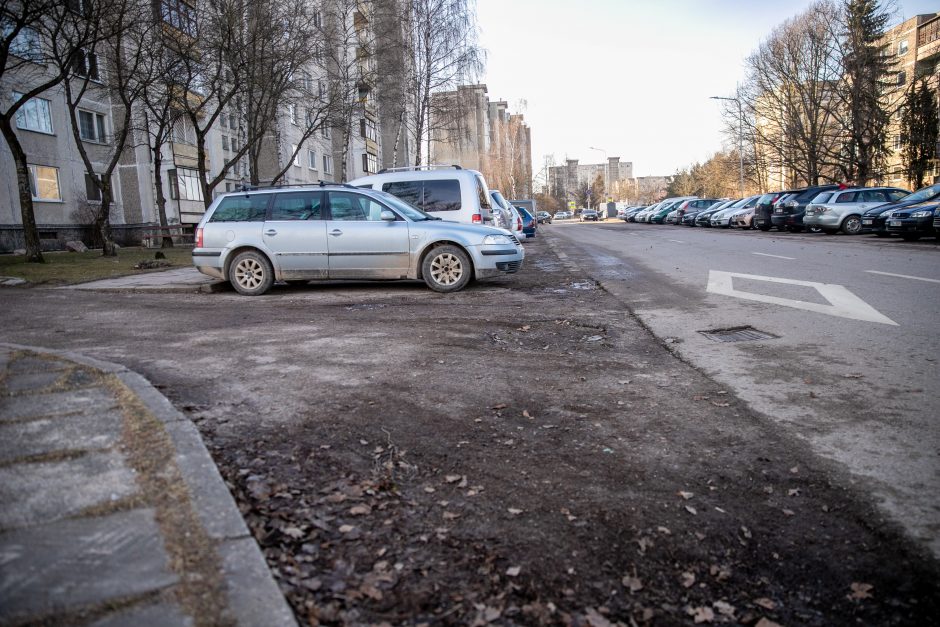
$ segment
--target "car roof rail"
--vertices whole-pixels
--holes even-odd
[[[464,169],[460,165],[454,164],[449,165],[429,164],[428,165],[408,166],[389,168],[384,168],[377,173],[381,174],[394,172],[432,170],[437,169],[452,169],[460,170]]]

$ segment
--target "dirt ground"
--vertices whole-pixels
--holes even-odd
[[[195,419],[301,624],[567,624],[571,625],[733,623],[761,625],[927,624],[938,616],[937,569],[925,550],[907,543],[867,500],[864,486],[810,455],[803,444],[739,403],[731,394],[679,360],[632,318],[627,308],[577,269],[565,265],[544,239],[527,245],[527,266],[520,274],[449,296],[432,295],[419,286],[390,290],[372,285],[284,288],[268,299],[298,321],[292,350],[251,377],[229,382],[238,390],[258,392],[226,403],[203,403],[193,388],[165,389]],[[245,329],[263,322],[263,309],[242,312]],[[284,405],[269,406],[284,391]]]
[[[233,294],[108,294],[34,288],[3,291],[4,339],[16,343],[74,350],[129,366],[146,376],[196,422],[301,624],[564,625],[736,623],[752,625],[923,625],[937,622],[940,572],[926,549],[908,542],[876,509],[864,483],[810,454],[804,443],[677,358],[630,315],[630,309],[549,247],[550,228],[530,245],[522,272],[450,295],[435,294],[419,283],[352,283],[278,287],[264,297],[248,298]]]

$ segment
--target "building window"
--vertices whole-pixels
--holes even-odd
[[[179,169],[169,170],[171,199],[196,201],[203,202],[202,188],[199,179],[198,171],[193,169],[183,168],[177,168]]]
[[[363,117],[360,121],[361,136],[372,141],[377,141],[377,129],[375,121]]]
[[[49,100],[36,97],[25,102],[16,113],[16,122],[17,128],[51,134],[53,133],[53,128],[51,116],[51,105]],[[19,100],[24,95],[14,91],[13,96],[14,100]]]
[[[900,151],[902,148],[902,136],[900,135],[895,135],[893,139],[893,149],[896,151]]]
[[[88,18],[90,18],[92,14],[92,8],[91,3],[84,0],[67,0],[66,5],[69,10],[78,15]]]
[[[228,136],[224,135],[221,136],[222,142],[222,147],[224,151],[228,151],[229,149],[229,143]]]
[[[297,145],[291,145],[291,152],[293,165],[297,167],[301,167],[300,156],[300,152]]]
[[[333,158],[328,155],[323,155],[323,172],[326,174],[332,174],[333,168]]]
[[[906,82],[906,72],[904,71],[900,71],[897,75],[897,85],[899,86],[903,86]]]
[[[369,153],[362,154],[363,162],[362,160],[364,173],[376,173],[378,169],[377,155]]]
[[[105,130],[105,122],[103,114],[82,110],[78,110],[79,126],[79,133],[82,140],[90,142],[100,143],[104,143],[106,139]]]
[[[102,196],[100,188],[98,184],[102,181],[101,175],[96,174],[92,175],[86,172],[85,175],[86,199],[90,202],[101,202]]]
[[[84,50],[78,50],[73,53],[72,60],[72,71],[77,76],[95,81],[100,79],[97,55],[93,52],[88,52]]]
[[[59,168],[28,164],[30,180],[30,184],[33,200],[42,201],[58,201],[62,200],[59,183],[58,172]]]
[[[329,127],[325,125],[321,127],[321,133],[322,137],[326,139],[330,139],[331,137],[331,132]]]
[[[196,17],[194,8],[182,0],[161,0],[161,15],[163,22],[191,37],[195,38],[197,35]]]
[[[190,124],[186,118],[182,117],[178,117],[174,123],[172,138],[172,142],[191,145],[195,145],[195,130]]]
[[[288,107],[288,114],[291,124],[298,125],[296,105],[293,103],[289,103],[287,109]]]
[[[42,52],[39,35],[34,29],[27,27],[23,27],[12,40],[9,44],[9,53],[26,60],[39,61],[42,59]],[[2,33],[5,41],[13,31],[13,24],[5,18],[2,22]]]
[[[317,167],[316,154],[314,150],[308,150],[308,168],[315,171]]]
[[[312,17],[312,22],[316,28],[322,28],[322,13],[319,11],[314,11]]]
[[[907,40],[903,40],[898,42],[897,51],[897,55],[900,56],[906,55],[909,49]]]

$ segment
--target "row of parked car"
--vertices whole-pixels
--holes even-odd
[[[617,216],[628,222],[768,230],[775,228],[781,231],[798,232],[805,230],[830,234],[841,232],[851,235],[871,233],[881,237],[897,235],[906,240],[916,240],[922,237],[935,237],[940,226],[940,183],[913,192],[895,187],[848,188],[843,185],[822,185],[762,194],[739,199],[726,199],[687,197],[668,198],[654,205],[625,208]]]

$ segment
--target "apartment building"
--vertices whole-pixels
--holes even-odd
[[[888,97],[893,109],[897,108],[897,112],[892,117],[888,132],[890,153],[888,158],[886,184],[910,189],[912,184],[903,173],[901,127],[901,109],[896,107],[903,101],[912,82],[925,78],[936,94],[940,97],[940,13],[917,15],[888,30],[883,40],[887,53],[896,59],[895,79]],[[936,163],[932,178],[928,178],[929,183],[940,181],[940,162]]]
[[[633,162],[622,162],[618,156],[608,158],[606,163],[592,164],[582,164],[576,159],[567,159],[565,165],[550,167],[548,171],[550,189],[560,189],[565,193],[569,192],[574,193],[577,189],[591,185],[599,178],[605,181],[609,193],[618,198],[624,195],[634,183],[633,168]]]
[[[346,180],[379,171],[385,162],[384,140],[392,138],[398,163],[410,163],[414,153],[403,127],[392,125],[390,111],[400,110],[398,100],[385,101],[378,85],[378,51],[387,45],[377,34],[370,4],[328,0],[312,18],[341,60],[321,55],[292,75],[293,92],[281,102],[273,122],[250,151],[243,150],[249,134],[250,89],[217,109],[208,108],[195,119],[202,126],[214,115],[214,123],[198,129],[183,111],[174,111],[171,127],[155,154],[153,128],[143,128],[135,121],[132,136],[112,176],[114,195],[110,215],[115,241],[121,244],[138,244],[147,227],[161,223],[155,189],[158,178],[165,197],[165,213],[168,224],[195,225],[203,215],[206,204],[198,167],[197,131],[203,133],[203,155],[208,181],[225,173],[211,193],[231,192],[256,179],[262,185],[276,179],[283,184]],[[43,249],[59,249],[70,239],[95,242],[89,226],[100,203],[99,193],[77,153],[66,101],[61,84],[31,99],[16,115],[15,132],[27,155],[36,221]],[[123,124],[122,113],[107,93],[107,63],[90,56],[83,60],[84,73],[94,72],[90,89],[80,103],[78,120],[82,142],[95,166],[103,169],[113,153],[110,143],[117,125]],[[155,4],[154,18],[158,20],[168,46],[195,40],[198,15],[193,5],[179,0],[163,0]],[[0,253],[24,247],[16,176],[6,176],[0,185]],[[2,76],[0,89],[4,99],[29,91],[49,70],[22,53]],[[343,118],[350,122],[346,133],[333,106],[344,88],[355,96],[344,101]],[[9,146],[0,142],[0,169],[11,174],[15,169]],[[13,54],[36,47],[35,33],[26,32]],[[206,98],[187,86],[168,87],[185,90],[189,99]],[[402,56],[400,41],[387,44]],[[396,132],[405,139],[394,143]],[[344,59],[343,73],[336,71]],[[157,172],[155,156],[162,162]],[[396,129],[387,132],[384,122]]]

